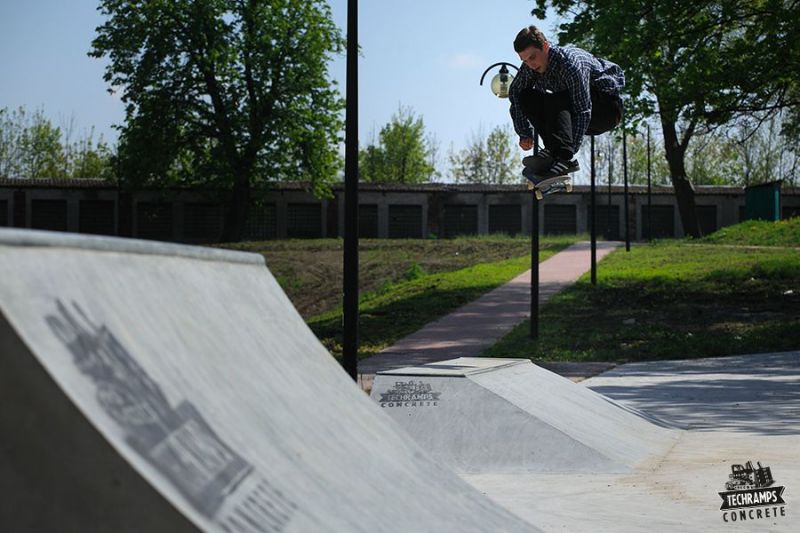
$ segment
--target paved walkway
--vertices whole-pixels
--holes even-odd
[[[362,386],[369,387],[374,374],[380,371],[424,364],[461,357],[474,357],[493,344],[517,325],[530,316],[530,270],[513,280],[406,337],[375,355],[359,362],[359,372],[362,376]],[[540,305],[571,284],[591,268],[591,250],[589,242],[579,242],[540,264]],[[597,242],[597,257],[599,261],[622,243],[616,242]]]

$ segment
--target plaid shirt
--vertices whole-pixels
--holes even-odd
[[[539,74],[523,63],[509,90],[510,110],[515,130],[521,138],[533,138],[532,126],[524,115],[519,104],[519,96],[522,91],[530,89],[542,92],[555,92],[568,91],[571,99],[573,111],[573,128],[574,152],[577,153],[591,118],[591,104],[590,87],[607,94],[618,96],[625,83],[624,73],[617,64],[595,57],[586,51],[576,47],[562,47],[551,45],[548,57],[548,66],[545,74]]]

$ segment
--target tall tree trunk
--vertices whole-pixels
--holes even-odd
[[[250,206],[251,188],[249,178],[249,174],[242,173],[236,177],[230,198],[226,210],[222,235],[223,242],[238,242],[243,239],[248,210]]]
[[[668,119],[662,111],[661,115],[662,129],[664,136],[666,157],[670,171],[670,175],[674,190],[681,220],[685,234],[698,238],[701,234],[696,209],[694,187],[686,176],[685,165],[686,144],[679,143],[675,121]]]

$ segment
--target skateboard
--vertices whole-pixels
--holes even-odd
[[[559,192],[565,192],[570,193],[573,189],[570,175],[562,175],[546,179],[536,184],[531,181],[525,176],[528,181],[527,186],[529,190],[533,191],[537,200],[541,200],[546,196]]]

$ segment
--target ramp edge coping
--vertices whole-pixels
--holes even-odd
[[[480,358],[460,358],[430,363],[424,365],[387,370],[377,372],[377,375],[426,377],[463,377],[490,372],[522,364],[533,364],[527,359],[502,359]],[[479,362],[483,364],[475,365]]]
[[[82,250],[131,254],[167,256],[210,261],[256,265],[262,266],[266,263],[262,255],[255,253],[223,250],[198,246],[107,236],[102,236],[49,231],[6,228],[0,228],[0,246],[58,248],[68,248]]]

